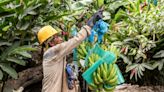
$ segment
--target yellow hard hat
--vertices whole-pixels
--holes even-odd
[[[40,45],[41,44],[49,38],[55,34],[59,33],[60,32],[54,29],[54,28],[49,25],[47,26],[45,26],[39,30],[38,34],[37,34]]]

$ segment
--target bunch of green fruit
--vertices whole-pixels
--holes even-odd
[[[92,84],[89,84],[89,89],[97,92],[109,92],[114,90],[118,82],[117,69],[118,68],[116,68],[114,63],[108,64],[104,62],[104,63],[99,66],[96,70],[97,71],[93,72],[92,77],[93,80]],[[101,58],[98,54],[92,53],[88,58],[87,66],[85,70],[87,70],[89,68],[97,61]]]

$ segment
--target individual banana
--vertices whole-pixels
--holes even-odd
[[[93,65],[90,63],[88,63],[88,67],[91,67]]]
[[[102,65],[101,63],[100,67],[101,73],[100,71],[100,75],[103,79],[104,74],[103,70],[104,71],[103,63]]]
[[[108,81],[106,83],[111,86],[116,86],[118,82],[118,76],[117,75],[112,79],[111,79]]]
[[[114,68],[114,63],[113,66],[113,70],[112,70],[110,75],[108,76],[112,78],[115,76],[116,76],[117,72],[117,68],[115,66]]]
[[[86,58],[81,55],[78,55],[78,59],[79,58],[84,60]]]
[[[88,63],[94,64],[94,62],[91,57],[88,57]]]
[[[84,46],[82,45],[80,45],[80,47],[82,50],[85,56],[86,54],[87,56],[87,52]]]
[[[108,79],[111,73],[112,70],[113,72],[113,68],[112,64],[109,64],[108,67],[108,71],[107,75]]]
[[[107,92],[113,92],[115,88],[115,86],[110,87],[104,86],[104,90]]]
[[[115,66],[114,68],[114,64],[110,64],[108,65],[109,67],[108,66],[109,72],[107,74],[107,79],[104,81],[109,81],[111,79],[115,76],[116,76],[117,71],[116,68]]]
[[[107,73],[105,69],[104,63],[100,65],[100,67],[101,73],[98,73],[102,76],[100,77],[104,79],[102,80],[106,80],[107,78]]]
[[[100,58],[99,55],[95,54],[93,54],[93,57],[91,58],[93,58],[95,62]]]
[[[107,78],[108,67],[107,63],[103,63],[104,70],[103,75],[104,73],[104,79],[105,81],[108,77]]]
[[[105,70],[101,72],[103,72],[103,79],[104,81],[107,80],[108,76],[107,78],[107,72]]]
[[[107,63],[103,63],[104,69],[107,73],[108,71],[108,67]]]
[[[88,88],[93,91],[94,90],[96,89],[94,88],[90,85],[88,85]]]
[[[100,75],[98,73],[96,74],[97,76],[98,82],[103,83],[103,81]]]
[[[99,66],[97,69],[97,73],[100,74],[101,74],[101,70]]]
[[[103,83],[99,84],[98,88],[99,90],[103,89]]]
[[[96,72],[94,72],[93,75],[94,83],[98,85],[100,84],[98,81],[96,74]]]
[[[82,49],[79,48],[77,49],[78,53],[79,54],[83,56],[84,56],[84,54],[82,50]]]
[[[112,75],[108,77],[105,81],[108,82],[112,79],[116,77],[116,74],[112,74]]]
[[[110,64],[108,76],[108,78],[111,77],[111,76],[115,69],[114,68],[113,64]]]
[[[97,89],[97,86],[94,84],[92,83],[88,85],[90,86],[90,87],[94,89]]]

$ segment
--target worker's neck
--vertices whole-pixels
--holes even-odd
[[[46,44],[44,50],[44,52],[48,50],[50,47],[48,44]]]

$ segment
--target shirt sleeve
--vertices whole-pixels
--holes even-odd
[[[89,35],[90,35],[90,30],[92,29],[88,26],[86,26],[82,27],[82,28],[75,37],[72,38],[67,41],[57,45],[50,48],[45,52],[43,57],[44,61],[46,60],[51,61],[52,59],[58,59],[63,57],[70,53],[71,51],[79,45],[80,45],[81,42]],[[56,60],[52,60],[54,61]]]

